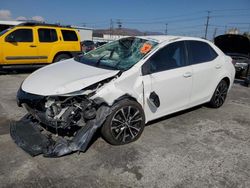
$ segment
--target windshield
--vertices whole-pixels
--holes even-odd
[[[107,44],[85,54],[85,55],[75,58],[76,61],[86,64],[94,66],[99,67],[110,69],[121,70],[127,70],[137,63],[140,60],[150,51],[158,44],[157,42],[143,39],[134,37],[127,37],[129,38],[124,38]]]

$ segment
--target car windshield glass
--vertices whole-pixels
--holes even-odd
[[[127,37],[129,38],[124,38],[107,44],[85,54],[86,55],[76,57],[75,60],[82,63],[98,67],[110,69],[121,70],[127,70],[133,66],[158,44],[157,42],[149,40],[139,38],[135,37]]]

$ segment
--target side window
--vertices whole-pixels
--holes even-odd
[[[51,29],[41,28],[43,29],[38,29],[38,34],[40,43],[41,42],[54,42],[58,40],[56,31],[55,29]]]
[[[188,46],[189,58],[190,64],[197,64],[211,61],[215,59],[218,55],[210,45],[204,42],[200,41],[187,41]]]
[[[185,45],[183,41],[178,42],[172,43],[168,45],[161,49],[149,59],[147,63],[149,63],[151,73],[163,71],[172,69],[182,67],[186,65]]]
[[[63,36],[63,40],[66,41],[78,41],[77,35],[76,35],[75,31],[69,30],[61,30]]]
[[[12,32],[8,35],[6,36],[5,41],[21,42],[33,42],[33,34],[32,29],[18,29]]]

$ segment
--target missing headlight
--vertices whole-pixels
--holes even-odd
[[[56,128],[62,128],[64,129],[71,126],[83,126],[87,120],[95,118],[96,113],[95,104],[90,100],[83,96],[76,96],[72,97],[58,97],[52,98],[54,97],[48,97],[45,103],[45,117],[46,125],[48,121],[50,125],[51,125]]]

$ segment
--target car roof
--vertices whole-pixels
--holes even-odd
[[[62,28],[67,29],[65,28],[70,29],[75,29],[73,28],[69,25],[62,25],[56,24],[52,24],[37,22],[26,22],[16,25],[16,27],[24,27],[22,26],[26,27],[24,26],[31,27],[53,27]]]
[[[138,37],[146,40],[150,40],[155,41],[159,43],[168,42],[178,40],[191,40],[206,41],[206,42],[208,41],[201,38],[196,37],[192,37],[180,36],[164,35],[154,35],[150,36],[138,36]]]
[[[0,21],[0,25],[13,25],[13,26],[23,23],[23,21]]]

